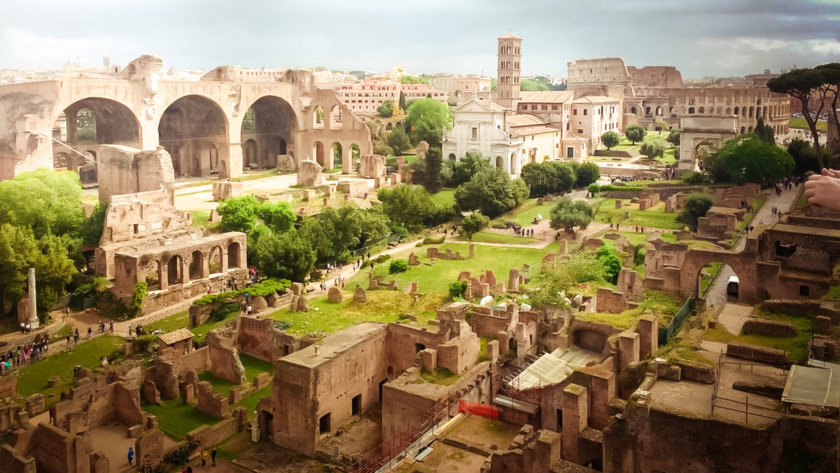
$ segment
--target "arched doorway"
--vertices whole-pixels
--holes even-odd
[[[360,148],[356,143],[351,145],[351,155],[352,165],[354,172],[358,172],[360,165],[360,155],[361,157]]]
[[[227,132],[227,120],[220,106],[211,100],[200,95],[187,95],[173,102],[163,113],[158,129],[160,144],[171,154],[176,176],[208,176],[212,174],[226,175],[229,169],[224,165],[227,160],[229,143]]]
[[[243,158],[243,165],[245,169],[252,168],[263,169],[274,168],[277,164],[277,155],[289,155],[289,145],[292,141],[293,134],[297,129],[295,112],[286,100],[275,96],[264,96],[257,100],[251,105],[243,118],[242,126]],[[254,154],[255,158],[253,162],[249,162],[246,157],[248,141],[253,141],[255,145]]]
[[[697,165],[700,170],[705,170],[707,160],[719,150],[717,144],[707,140],[704,140],[694,146],[694,158]]]
[[[209,271],[211,274],[220,273],[222,270],[222,252],[221,247],[216,246],[211,249],[208,260]]]
[[[341,168],[342,164],[343,149],[341,143],[336,142],[331,145],[331,153],[333,161],[333,167]]]
[[[334,105],[330,111],[330,128],[335,130],[339,130],[343,128],[342,115],[342,111],[339,105]]]
[[[504,166],[503,159],[501,156],[497,156],[495,161],[495,165],[497,169],[503,169]]]
[[[255,139],[248,139],[243,145],[243,161],[245,169],[256,168],[258,167],[257,162],[257,145]]]
[[[324,110],[319,104],[312,113],[313,121],[313,129],[324,129],[325,115]]]
[[[320,141],[316,141],[313,146],[312,159],[322,166],[323,168],[327,169],[325,156],[324,145]]]
[[[78,172],[80,167],[90,164],[95,164],[95,160],[82,157],[78,153],[95,155],[98,146],[109,144],[141,148],[141,131],[139,123],[131,109],[119,102],[110,99],[91,97],[76,101],[64,109],[55,119],[51,136],[67,146],[52,142],[54,157],[63,153],[65,168]]]
[[[203,255],[201,251],[196,250],[192,252],[189,270],[189,276],[191,280],[200,279],[202,278],[203,268]]]
[[[183,282],[183,261],[180,255],[173,255],[169,260],[167,264],[168,285],[172,285],[179,284]]]
[[[240,244],[237,242],[232,242],[228,247],[228,269],[236,268],[240,267]]]
[[[740,279],[738,275],[731,266],[718,262],[711,262],[700,268],[696,276],[695,293],[705,298],[707,308],[729,302],[738,302],[741,292],[740,283]]]
[[[515,169],[516,153],[514,152],[510,154],[509,169],[509,174],[514,175],[516,174]]]
[[[145,281],[147,285],[147,291],[159,291],[161,288],[160,283],[162,274],[161,273],[161,265],[159,261],[156,260],[152,262],[152,271],[147,274],[145,278]]]

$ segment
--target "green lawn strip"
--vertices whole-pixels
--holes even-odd
[[[209,222],[211,210],[191,210],[192,216],[192,226],[202,226]]]
[[[148,404],[142,406],[143,410],[157,417],[159,428],[167,435],[177,440],[182,440],[186,438],[187,433],[203,425],[211,425],[217,423],[218,419],[197,409],[194,405],[185,404],[182,397],[178,397],[173,399],[163,401],[162,405]]]
[[[448,386],[452,384],[458,380],[459,375],[451,372],[448,368],[440,368],[432,372],[426,371],[424,370],[421,374],[421,379],[426,382]]]
[[[438,247],[440,252],[444,252],[447,248],[459,253],[466,258],[469,254],[469,245],[465,243],[446,243],[442,245],[432,245],[407,249],[394,255],[393,258],[407,258],[412,251],[418,256],[422,264],[418,266],[410,266],[407,271],[394,275],[388,274],[388,264],[378,264],[375,268],[376,274],[380,279],[387,280],[397,279],[400,290],[413,281],[418,282],[420,294],[437,293],[443,295],[448,294],[448,285],[456,281],[461,271],[467,271],[477,277],[482,270],[492,270],[498,280],[506,281],[511,268],[521,268],[525,263],[532,267],[532,275],[536,275],[543,256],[552,251],[557,251],[557,244],[552,244],[542,249],[479,245],[475,245],[475,259],[452,260],[438,259],[432,265],[426,256],[427,248],[431,246]],[[357,283],[361,283],[364,288],[368,288],[369,268],[361,271],[347,281],[346,289],[350,290]]]
[[[513,234],[507,234],[483,231],[473,235],[472,241],[476,242],[485,243],[521,244],[531,244],[537,241],[533,238],[520,236]]]
[[[36,393],[44,393],[47,404],[51,405],[59,400],[59,393],[72,387],[73,369],[77,365],[92,369],[99,367],[101,357],[106,356],[120,348],[124,342],[123,338],[107,335],[103,335],[89,341],[85,341],[76,346],[71,352],[53,354],[45,360],[39,361],[23,368],[19,371],[18,392],[23,398]],[[47,389],[47,379],[53,376],[60,376],[62,381],[59,385]]]
[[[367,302],[363,303],[354,302],[351,295],[357,283],[346,284],[344,301],[340,303],[329,302],[324,295],[309,300],[309,312],[291,312],[287,309],[282,309],[267,316],[272,319],[285,322],[291,326],[285,330],[289,333],[301,335],[320,332],[333,333],[362,322],[381,322],[385,323],[403,321],[400,316],[411,313],[417,318],[418,324],[424,325],[435,316],[437,308],[444,302],[443,296],[421,290],[424,295],[415,302],[400,291],[380,290],[367,292]],[[366,282],[362,287],[367,287]]]
[[[64,324],[61,329],[50,337],[50,343],[58,341],[65,340],[68,335],[72,334],[73,329],[70,324]]]
[[[791,360],[797,362],[804,362],[807,358],[808,345],[811,335],[812,318],[801,317],[772,313],[764,313],[759,316],[769,320],[791,323],[796,329],[798,334],[794,337],[771,337],[753,334],[747,334],[735,335],[728,331],[722,324],[718,323],[715,328],[706,330],[703,339],[723,343],[737,342],[779,349],[785,351]]]
[[[230,381],[217,377],[208,371],[206,371],[198,374],[198,376],[201,381],[206,381],[213,385],[213,388],[218,392],[222,394],[227,398],[231,389],[235,386],[239,385]]]
[[[255,377],[261,373],[266,373],[273,374],[273,364],[269,362],[261,360],[246,354],[240,353],[239,356],[242,363],[245,369],[246,375],[249,382],[253,381]]]
[[[158,329],[162,330],[166,333],[182,328],[186,328],[189,324],[189,311],[183,311],[151,323],[145,326],[146,330],[150,331]]]
[[[453,189],[441,189],[440,191],[434,194],[431,194],[431,198],[433,202],[440,205],[448,207],[452,207],[455,203],[455,196],[454,198],[455,190]]]
[[[659,229],[674,230],[681,229],[686,225],[676,222],[677,213],[666,213],[664,210],[665,204],[662,202],[646,210],[639,210],[639,203],[632,203],[628,200],[622,200],[623,204],[622,208],[616,209],[615,206],[616,199],[605,199],[601,202],[594,220],[606,223],[619,223],[623,226],[643,226],[647,230]],[[626,211],[629,215],[628,219],[624,217]]]
[[[641,315],[645,313],[652,312],[656,313],[658,318],[658,324],[663,327],[667,327],[673,317],[682,305],[682,301],[677,297],[668,295],[659,291],[647,290],[645,293],[645,300],[640,303],[639,307],[628,309],[618,314],[608,313],[602,313],[580,312],[576,313],[575,317],[580,320],[600,323],[605,323],[622,330],[633,327],[636,323]]]
[[[238,405],[243,406],[247,409],[249,416],[252,416],[260,399],[270,396],[272,389],[270,385],[260,390],[254,392],[248,396],[242,399]]]
[[[790,119],[790,124],[788,128],[809,130],[807,122],[804,118],[798,118],[794,117]],[[819,120],[816,125],[817,130],[823,132],[827,131],[827,122],[823,120]]]

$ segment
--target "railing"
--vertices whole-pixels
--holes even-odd
[[[696,302],[696,297],[689,297],[680,309],[671,320],[666,328],[659,327],[659,346],[667,344],[669,340],[673,338],[675,334],[679,329],[684,320],[691,314],[694,309]]]
[[[724,354],[720,353],[714,386],[710,402],[710,417],[713,417],[715,408],[744,415],[744,422],[749,423],[750,416],[773,420],[779,419],[783,414],[782,410],[767,408],[754,404],[750,404],[749,394],[745,394],[745,399],[742,401],[724,397],[719,395],[719,391],[721,376],[721,371],[724,366],[749,366],[752,374],[754,367],[759,366],[763,369],[767,369],[767,365],[758,365],[751,363],[723,361]],[[785,375],[785,370],[780,368],[781,373]],[[727,405],[721,403],[721,402],[729,404]]]

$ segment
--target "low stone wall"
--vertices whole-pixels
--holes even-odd
[[[788,364],[788,360],[784,351],[772,348],[736,343],[727,343],[726,355],[747,360],[770,364],[774,365],[783,366]]]
[[[0,448],[0,465],[3,465],[3,471],[7,473],[36,473],[36,463],[35,458],[31,457],[25,458],[16,454],[13,448],[8,445],[2,445]]]
[[[750,318],[743,324],[742,333],[747,334],[754,334],[773,337],[793,337],[797,335],[797,332],[794,326],[788,323],[762,319],[756,318]]]
[[[714,384],[716,379],[715,371],[713,367],[704,365],[682,362],[677,364],[681,370],[681,379],[695,381],[707,384]]]
[[[232,417],[222,420],[212,425],[206,425],[198,427],[187,434],[187,440],[198,442],[201,446],[208,447],[213,445],[217,445],[232,435],[236,434],[244,429],[244,425],[242,421],[242,412],[247,420],[247,413],[244,407],[238,407],[235,411]]]
[[[811,300],[776,299],[761,302],[761,309],[769,311],[795,315],[812,316],[810,317],[821,316],[831,317],[832,323],[840,323],[840,310],[835,307],[830,303],[820,303],[819,301]]]

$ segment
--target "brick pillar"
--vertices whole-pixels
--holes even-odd
[[[593,373],[591,377],[591,396],[592,400],[591,405],[590,423],[593,428],[601,430],[608,426],[610,421],[610,411],[609,404],[610,400],[616,397],[616,376],[614,372],[609,371],[602,373]]]
[[[574,384],[570,384],[563,390],[562,411],[563,422],[562,423],[562,458],[577,464],[580,460],[578,447],[579,441],[579,434],[587,427],[588,415],[588,410],[587,391],[585,387]]]
[[[639,355],[640,359],[645,359],[651,356],[658,348],[658,321],[656,316],[652,314],[646,314],[640,317],[637,330],[640,338],[640,346]]]
[[[639,362],[639,340],[640,338],[638,333],[629,333],[625,332],[620,334],[618,338],[619,346],[619,372],[627,367],[632,362]]]
[[[160,288],[162,291],[168,289],[168,264],[169,260],[168,259],[165,261],[160,261],[159,264],[159,275],[158,273]]]
[[[209,267],[209,263],[210,259],[209,256],[209,252],[202,252],[202,259],[201,276],[203,280],[209,278],[210,272]]]
[[[190,270],[192,254],[190,257],[181,256],[182,268],[182,284],[185,285],[190,281]]]

